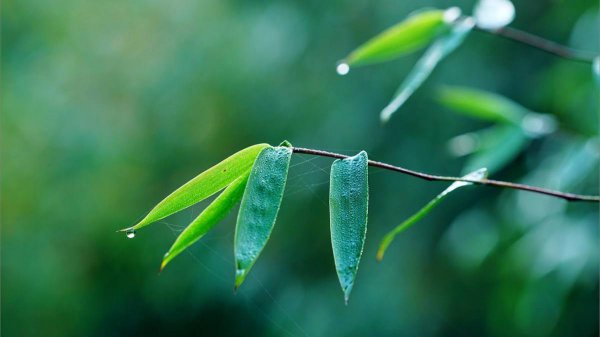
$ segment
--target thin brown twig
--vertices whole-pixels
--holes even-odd
[[[503,27],[503,28],[492,30],[476,28],[479,31],[495,35],[517,42],[530,46],[545,52],[551,54],[567,59],[591,64],[596,56],[590,52],[574,49],[557,43],[530,33],[509,27]]]
[[[393,171],[398,172],[415,177],[429,181],[447,181],[454,182],[459,181],[482,185],[526,191],[564,199],[568,201],[600,202],[600,196],[582,195],[552,190],[528,185],[502,181],[488,179],[474,180],[457,177],[433,175],[415,171],[401,167],[377,161],[369,160],[367,165]],[[345,155],[331,152],[297,147],[292,148],[294,153],[306,154],[339,159],[344,159],[350,157]]]

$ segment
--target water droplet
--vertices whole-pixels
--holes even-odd
[[[126,232],[126,234],[127,238],[131,239],[135,237],[135,230],[133,229],[128,229]]]
[[[350,71],[350,67],[347,63],[343,62],[342,62],[337,65],[336,70],[337,73],[342,76],[346,75]]]
[[[474,15],[477,22],[477,26],[483,29],[493,30],[501,28],[511,23],[515,16],[515,8],[511,1],[507,0],[480,0],[474,10]]]
[[[456,7],[451,7],[444,11],[443,18],[444,22],[449,24],[453,23],[461,16],[461,12],[460,8]]]

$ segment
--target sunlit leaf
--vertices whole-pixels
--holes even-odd
[[[139,223],[132,227],[121,230],[128,231],[136,230],[184,209],[209,197],[224,188],[233,181],[251,168],[258,153],[269,145],[267,144],[258,144],[242,150],[232,155],[221,162],[200,174],[170,194],[152,209]]]
[[[161,270],[173,259],[179,254],[195,242],[201,238],[219,222],[224,219],[227,215],[241,199],[251,170],[249,170],[240,176],[234,181],[195,219],[187,227],[178,237],[167,253],[164,256],[161,266]]]
[[[286,182],[292,150],[287,142],[282,146],[265,148],[257,157],[248,180],[241,203],[236,226],[235,241],[234,245],[236,273],[235,284],[236,289],[242,284],[270,237],[280,206]]]
[[[353,286],[363,249],[367,227],[368,205],[368,158],[366,152],[362,151],[356,156],[334,162],[331,169],[330,190],[329,200],[331,236],[334,258],[338,276],[344,295],[345,301],[347,302]]]
[[[515,14],[515,8],[512,2],[508,0],[480,0],[475,7],[474,12],[474,16],[476,20],[476,23],[479,28],[491,30],[499,29],[509,24],[514,20]]]
[[[396,93],[392,100],[381,112],[380,118],[384,122],[388,121],[394,112],[398,110],[413,93],[420,87],[440,61],[455,50],[459,46],[460,46],[474,25],[474,21],[470,18],[465,18],[456,22],[449,32],[443,36],[438,38],[427,50],[410,72]]]
[[[494,173],[500,170],[510,163],[513,159],[517,157],[527,144],[529,139],[522,129],[518,127],[510,125],[499,125],[486,130],[481,135],[477,149],[467,160],[462,172],[470,172],[480,167],[486,167],[490,173]]]
[[[450,193],[455,190],[462,187],[471,185],[474,183],[458,181],[453,183],[416,213],[400,224],[387,234],[385,235],[380,244],[377,254],[377,259],[382,261],[385,252],[396,236],[412,226],[426,215],[440,202]],[[463,176],[462,178],[475,181],[484,179],[487,177],[488,173],[487,169],[483,168]]]
[[[458,8],[451,8],[446,11],[440,10],[432,10],[422,11],[411,16],[405,20],[386,30],[365,43],[352,52],[341,64],[345,64],[351,66],[355,66],[369,64],[386,61],[414,51],[426,45],[434,38],[445,31],[449,25],[444,19],[446,13],[446,18],[455,19],[461,14]]]
[[[441,103],[456,112],[462,114],[479,119],[497,122],[505,122],[520,125],[522,118],[530,111],[517,103],[511,100],[499,95],[481,90],[463,87],[445,87],[440,92],[439,99]]]

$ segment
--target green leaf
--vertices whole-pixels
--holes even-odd
[[[382,261],[385,252],[396,236],[397,235],[409,228],[425,216],[440,202],[451,192],[461,187],[472,185],[473,183],[470,182],[456,181],[443,191],[416,213],[400,224],[387,234],[385,235],[380,244],[377,254],[377,260]],[[487,178],[488,173],[487,169],[483,168],[470,173],[461,178],[476,181]]]
[[[170,194],[152,209],[139,223],[132,227],[120,231],[134,231],[184,209],[209,197],[224,188],[234,180],[251,168],[258,153],[269,145],[267,144],[258,144],[242,150],[232,155],[221,162],[200,174]]]
[[[596,83],[600,84],[600,56],[596,56],[593,60],[592,67],[592,72],[594,77],[596,81]]]
[[[518,156],[528,143],[529,139],[521,128],[511,125],[498,125],[491,128],[487,129],[480,133],[479,142],[477,149],[467,160],[463,169],[463,173],[470,172],[480,167],[486,167],[490,173],[495,173],[503,168]]]
[[[442,33],[447,29],[448,25],[444,19],[444,14],[448,11],[438,10],[428,10],[420,12],[409,17],[405,20],[388,29],[366,42],[351,53],[342,63],[351,66],[358,66],[386,61],[414,51],[421,48],[430,42],[433,38]],[[459,9],[453,8],[449,10],[452,10],[454,14]]]
[[[391,102],[381,111],[380,118],[382,122],[387,122],[395,111],[397,111],[405,102],[424,82],[430,75],[439,62],[460,46],[468,34],[474,26],[474,22],[472,18],[465,18],[456,22],[450,31],[443,36],[439,38],[431,45],[413,68],[398,90],[395,94]]]
[[[287,146],[267,147],[259,154],[252,169],[241,203],[237,221],[234,246],[236,271],[235,287],[238,288],[243,282],[269,239],[272,230],[279,210],[286,182],[292,148]]]
[[[442,104],[458,113],[479,119],[496,122],[511,123],[519,126],[523,118],[530,111],[517,103],[502,96],[481,90],[463,87],[447,87],[442,89],[439,96],[439,100]]]
[[[331,237],[335,264],[337,273],[346,303],[347,303],[353,286],[363,249],[367,227],[368,205],[368,158],[366,152],[362,151],[356,156],[334,162],[331,169],[330,192],[329,198]]]
[[[161,266],[161,271],[175,257],[202,237],[218,223],[226,217],[227,215],[241,199],[251,170],[249,170],[240,176],[229,185],[197,218],[193,220],[179,236],[169,250],[164,256]]]

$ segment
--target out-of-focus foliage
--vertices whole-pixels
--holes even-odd
[[[351,302],[346,308],[340,298],[329,238],[327,197],[330,160],[299,155],[292,158],[285,195],[269,245],[236,295],[232,292],[235,268],[231,249],[235,219],[231,216],[157,275],[160,259],[180,231],[205,207],[208,201],[157,223],[130,240],[115,230],[132,225],[169,192],[232,153],[251,144],[289,139],[296,145],[352,154],[364,149],[375,159],[433,173],[458,174],[466,161],[447,152],[447,140],[494,125],[460,116],[438,105],[434,98],[441,84],[478,88],[507,97],[527,108],[555,116],[559,127],[555,133],[534,139],[493,177],[582,193],[598,194],[598,88],[589,65],[566,61],[510,41],[474,32],[404,105],[405,112],[381,128],[376,114],[415,63],[417,55],[336,76],[335,62],[348,51],[422,7],[471,9],[474,1],[300,2],[277,1],[250,3],[205,0],[143,1],[23,1],[3,2],[1,154],[2,190],[2,336],[144,336],[204,334],[208,335],[409,336],[594,336],[598,334],[598,210],[596,205],[569,203],[543,196],[480,187],[446,200],[411,230],[399,235],[381,263],[374,262],[378,239],[443,189],[442,185],[371,169],[369,232]],[[588,0],[567,2],[530,1],[517,3],[514,26],[583,49],[598,53],[598,3]]]

